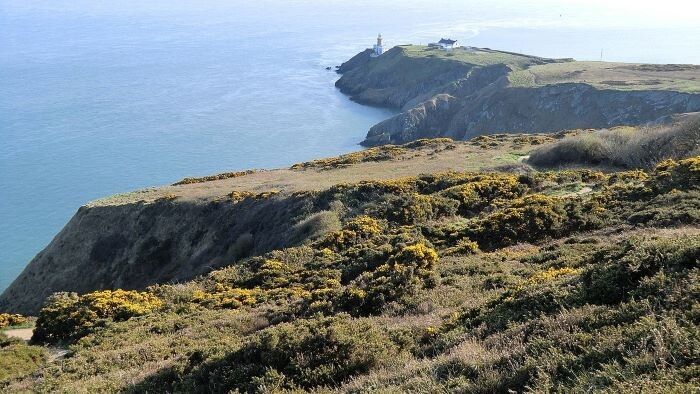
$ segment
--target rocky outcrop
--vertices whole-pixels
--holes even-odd
[[[670,90],[643,90],[603,89],[584,83],[563,83],[532,87],[518,87],[510,84],[509,75],[515,68],[505,63],[483,65],[437,57],[407,56],[406,47],[395,47],[378,58],[371,58],[363,52],[342,68],[344,74],[335,85],[355,101],[366,104],[401,109],[400,113],[370,128],[362,145],[400,144],[420,138],[445,136],[457,139],[467,139],[480,134],[511,132],[544,132],[575,128],[602,128],[620,125],[639,125],[674,114],[700,111],[700,94],[688,93]],[[522,69],[541,64],[572,61],[527,57],[523,64],[521,55],[484,49],[486,57],[495,53],[521,56],[518,67]]]
[[[478,135],[496,132],[552,132],[564,129],[587,128],[603,128],[620,125],[635,125],[647,123],[672,114],[692,112],[700,110],[700,95],[668,91],[655,91],[651,90],[637,91],[607,90],[596,89],[588,84],[560,84],[536,88],[507,87],[486,91],[463,100],[461,108],[453,117],[445,129],[446,135],[458,139],[468,139]]]
[[[443,125],[452,119],[459,108],[457,104],[458,99],[448,94],[439,94],[423,102],[408,110],[390,118],[372,127],[369,131],[363,145],[370,146],[389,144],[398,141],[410,141],[415,139],[436,137],[442,135]]]
[[[430,58],[412,58],[405,56],[403,48],[399,47],[394,47],[378,58],[370,58],[367,53],[365,63],[355,59],[341,66],[342,77],[336,82],[336,86],[353,100],[363,104],[396,108],[403,108],[406,103],[410,106],[422,98],[428,99],[450,84],[467,76],[474,66],[469,64]],[[360,56],[365,56],[363,51]]]
[[[286,246],[291,242],[295,216],[302,212],[307,199],[299,196],[277,197],[265,199],[247,199],[238,203],[230,201],[184,202],[161,200],[154,203],[135,203],[113,206],[81,207],[71,220],[46,248],[33,259],[20,275],[0,297],[0,310],[32,315],[37,313],[46,297],[57,291],[69,291],[83,293],[100,289],[142,289],[151,284],[176,282],[190,279],[250,255],[255,255]]]
[[[424,98],[425,94],[406,103],[408,109],[372,127],[369,131],[363,145],[371,146],[412,140],[422,138],[445,136],[446,127],[463,107],[464,103],[461,97],[468,97],[495,83],[509,73],[512,69],[503,63],[491,66],[473,68],[462,77],[436,90],[444,90],[446,93],[439,93],[421,102],[415,103],[417,99]]]
[[[347,61],[338,66],[337,71],[338,73],[342,74],[359,67],[369,62],[371,58],[370,56],[374,51],[371,49],[367,49],[359,53]]]

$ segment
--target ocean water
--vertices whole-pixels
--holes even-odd
[[[355,150],[370,126],[391,115],[391,111],[355,105],[333,88],[337,74],[327,70],[372,44],[380,31],[387,46],[405,43],[424,43],[449,36],[471,45],[556,57],[572,57],[583,60],[603,60],[620,61],[700,64],[700,28],[694,19],[699,7],[690,2],[667,1],[660,5],[646,5],[642,2],[481,1],[221,1],[201,0],[163,1],[41,0],[0,0],[0,291],[7,287],[34,255],[47,245],[80,205],[92,199],[124,191],[170,183],[183,177],[249,168],[272,168]]]

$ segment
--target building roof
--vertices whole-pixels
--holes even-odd
[[[457,40],[454,40],[441,38],[441,39],[438,43],[440,44],[444,44],[451,45],[457,42]]]

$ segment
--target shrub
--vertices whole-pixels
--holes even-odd
[[[544,195],[528,195],[528,196],[514,200],[509,207],[502,209],[474,222],[468,232],[467,236],[476,241],[483,248],[490,249],[523,241],[531,242],[540,240],[544,237],[558,235],[567,221],[567,216],[562,200]]]
[[[254,198],[256,195],[256,193],[248,191],[232,191],[229,195],[232,201],[237,202],[243,201],[244,200],[248,198]]]
[[[479,212],[493,201],[499,199],[511,200],[520,197],[528,190],[526,185],[520,183],[517,176],[512,175],[490,174],[480,179],[461,185],[447,189],[442,193],[448,197],[459,201],[459,212],[464,215],[472,215]]]
[[[625,205],[619,211],[622,216],[627,218],[628,222],[632,224],[644,224],[652,226],[675,226],[685,224],[695,224],[700,223],[700,191],[696,190],[690,191],[680,191],[676,190],[665,194],[658,195],[652,198]]]
[[[553,144],[546,145],[532,152],[527,160],[528,163],[538,166],[549,167],[553,167],[561,165],[574,163],[589,164],[600,164],[608,159],[607,151],[605,146],[601,137],[595,134],[584,134],[566,138]]]
[[[234,178],[240,177],[254,173],[260,170],[246,170],[244,171],[240,171],[223,173],[215,175],[202,177],[188,177],[181,180],[173,184],[174,186],[197,183],[201,183],[218,180]]]
[[[333,232],[327,235],[321,243],[321,247],[326,247],[334,249],[341,249],[346,248],[363,240],[365,240],[380,233],[383,227],[379,221],[368,216],[363,215],[350,220],[341,230]]]
[[[388,302],[399,301],[415,292],[415,290],[423,286],[434,286],[436,282],[435,271],[438,260],[438,256],[434,249],[428,247],[421,243],[417,243],[403,248],[396,254],[390,258],[388,262],[378,267],[373,271],[366,272],[354,281],[355,283],[346,290],[342,303],[351,311],[363,313],[378,313]]]
[[[593,303],[607,304],[620,302],[638,287],[643,278],[649,278],[662,271],[669,273],[688,270],[697,267],[700,257],[700,237],[694,236],[669,240],[647,241],[633,238],[623,243],[620,247],[598,253],[596,256],[603,261],[588,268],[582,275],[582,283],[586,300]]]
[[[609,246],[584,257],[581,268],[563,267],[552,267],[534,274],[483,307],[468,311],[463,318],[472,328],[486,322],[488,332],[502,330],[510,324],[535,319],[538,315],[555,313],[570,308],[581,307],[588,304],[611,305],[651,298],[659,308],[666,302],[678,308],[693,309],[693,287],[681,285],[697,267],[700,260],[700,238],[696,235],[670,239],[648,240],[632,238],[619,245]]]
[[[432,195],[424,195],[416,193],[409,193],[411,194],[388,195],[385,201],[380,201],[380,207],[376,210],[378,215],[384,217],[391,222],[410,225],[424,222],[441,217],[448,217],[453,215],[457,212],[458,202],[451,199],[440,196]]]
[[[192,391],[197,387],[199,391],[214,392],[228,392],[232,391],[251,392],[268,391],[272,389],[309,389],[321,386],[336,386],[354,375],[365,373],[374,368],[391,364],[399,354],[399,350],[386,333],[366,320],[354,320],[345,315],[339,315],[334,317],[318,318],[311,320],[299,320],[292,323],[284,323],[263,330],[250,337],[239,350],[220,360],[202,366],[195,372],[192,380],[183,385],[184,391]]]
[[[31,374],[40,368],[47,360],[46,350],[42,347],[26,345],[23,340],[6,339],[0,331],[0,390],[3,386],[3,382],[8,380],[17,378]]]
[[[255,304],[257,301],[256,297],[260,292],[257,290],[234,288],[221,284],[216,284],[215,291],[210,293],[200,290],[195,290],[192,296],[191,302],[199,304],[211,308],[218,308],[235,309]]]
[[[467,238],[458,241],[455,246],[447,249],[447,254],[465,254],[467,255],[472,254],[476,254],[480,252],[479,246],[476,242],[472,241]]]
[[[685,190],[700,187],[700,156],[697,156],[676,162],[672,160],[667,160],[658,164],[652,174],[652,179],[646,181],[650,186],[660,192],[667,192],[676,189],[681,189]]]
[[[609,130],[601,130],[591,133],[580,134],[540,148],[531,153],[528,163],[540,166],[555,166],[572,163],[589,164],[610,164],[630,168],[651,168],[663,160],[672,159],[676,160],[697,155],[700,142],[700,117],[695,117],[676,124],[670,125],[643,127],[636,129],[622,127]]]
[[[33,335],[32,341],[42,343],[53,343],[61,341],[71,341],[81,338],[109,320],[120,321],[148,313],[162,306],[162,302],[158,297],[146,292],[128,291],[119,289],[114,291],[108,290],[94,292],[79,296],[74,293],[56,293],[47,300],[39,315]]]
[[[308,162],[298,163],[291,166],[291,169],[296,170],[308,169],[312,168],[322,170],[327,170],[346,167],[358,163],[373,161],[383,161],[390,160],[407,152],[403,146],[387,145],[375,147],[335,157],[313,160]]]
[[[262,260],[255,260],[260,263],[255,265],[253,276],[246,283],[248,287],[260,287],[266,289],[271,289],[286,286],[293,280],[292,275],[294,274],[295,270],[287,264],[281,261],[274,259],[266,259]]]
[[[262,200],[267,199],[276,195],[281,191],[274,189],[272,190],[258,193],[247,191],[232,191],[229,196],[233,202],[240,202],[247,199]]]
[[[332,211],[321,211],[313,214],[296,224],[293,228],[293,234],[292,239],[296,242],[309,239],[313,240],[322,236],[330,232],[340,230],[342,226],[337,213]]]
[[[22,315],[16,314],[0,313],[0,328],[5,328],[3,327],[22,325],[27,323],[28,319]]]

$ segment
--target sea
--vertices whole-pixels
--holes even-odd
[[[0,292],[8,286],[29,261],[57,234],[79,207],[90,200],[116,193],[171,183],[185,177],[251,168],[273,168],[356,150],[370,126],[392,115],[392,110],[366,107],[352,102],[333,87],[338,75],[331,69],[360,51],[373,45],[378,32],[383,35],[385,47],[408,43],[424,44],[444,38],[459,39],[462,44],[553,57],[571,57],[582,60],[700,64],[700,26],[697,22],[698,6],[688,1],[474,1],[258,0],[254,1],[172,0],[0,0]]]

